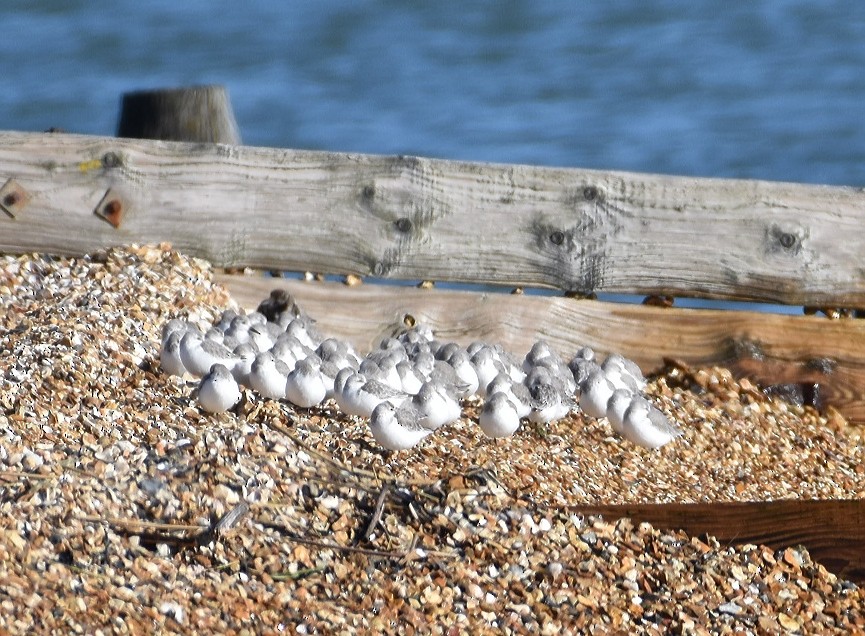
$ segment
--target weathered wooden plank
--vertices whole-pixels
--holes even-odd
[[[219,265],[510,285],[547,286],[584,293],[611,292],[749,299],[808,305],[865,306],[865,270],[858,263],[865,246],[865,194],[861,189],[754,181],[709,179],[437,160],[64,135],[0,132],[0,183],[12,177],[31,198],[24,208],[0,217],[0,252],[45,251],[74,255],[108,245],[169,240],[178,248]]]
[[[583,514],[599,514],[608,519],[630,518],[637,523],[645,521],[660,529],[682,529],[692,536],[706,534],[716,537],[720,543],[765,545],[777,550],[801,544],[807,548],[813,559],[840,577],[860,583],[865,582],[865,500],[785,500],[765,502],[738,502],[677,504],[580,505],[574,510]]]
[[[287,288],[310,315],[318,320],[323,332],[347,339],[364,351],[401,324],[407,314],[435,329],[442,337],[467,344],[476,338],[498,342],[516,352],[525,353],[538,338],[544,338],[565,355],[586,344],[601,352],[618,352],[637,361],[644,370],[656,370],[667,356],[695,365],[723,365],[762,384],[793,383],[820,383],[822,398],[852,421],[865,423],[865,320],[832,320],[816,316],[792,316],[739,311],[667,308],[620,304],[570,298],[433,290],[377,285],[348,286],[336,283],[320,283],[255,276],[219,275],[218,279],[241,305],[251,310],[275,287]]]

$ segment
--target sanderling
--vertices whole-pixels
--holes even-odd
[[[561,382],[546,366],[536,366],[531,369],[526,382],[531,398],[531,411],[528,417],[532,422],[543,424],[555,421],[564,417],[570,412],[572,405],[570,396],[566,396]]]
[[[315,352],[293,336],[284,332],[277,340],[271,349],[271,351],[277,359],[282,360],[292,370],[298,361],[308,357]]]
[[[311,321],[298,317],[291,320],[286,327],[285,332],[296,337],[303,344],[313,350],[316,349],[322,340],[317,332],[312,326]]]
[[[606,416],[614,432],[620,435],[623,434],[625,413],[633,400],[634,394],[627,389],[619,388],[614,391],[608,401],[606,412]]]
[[[538,340],[533,345],[522,361],[522,368],[527,375],[533,367],[537,366],[540,361],[550,357],[559,357],[545,340]]]
[[[617,378],[622,377],[621,383],[625,386],[619,388],[628,388],[635,385],[637,393],[646,387],[647,382],[638,365],[633,361],[618,354],[610,354],[604,361],[601,367],[613,383],[617,385]]]
[[[263,324],[251,324],[248,330],[249,338],[255,345],[259,351],[263,351],[271,349],[278,338],[284,332],[274,323],[267,322]]]
[[[257,355],[257,351],[250,342],[238,345],[233,351],[234,355],[238,358],[231,371],[233,376],[238,383],[244,386],[251,388],[249,378],[252,365]]]
[[[348,367],[355,369],[359,368],[360,358],[351,346],[344,341],[334,338],[327,338],[321,342],[315,353],[324,361],[329,361],[337,365],[340,369]]]
[[[365,417],[370,417],[374,408],[383,402],[389,402],[395,405],[401,405],[411,397],[407,394],[375,379],[367,380],[362,374],[354,373],[345,379],[342,392],[334,395],[341,410],[350,415]]]
[[[227,309],[222,312],[218,321],[213,324],[214,327],[224,332],[228,329],[231,324],[232,320],[239,315],[237,311],[233,309]]]
[[[335,397],[335,385],[336,377],[341,370],[340,366],[329,360],[322,360],[319,368],[324,384],[326,393],[325,400],[331,399]],[[351,367],[347,367],[346,368],[351,369]]]
[[[599,369],[594,371],[586,378],[581,386],[581,394],[579,400],[580,407],[583,412],[588,415],[595,418],[602,418],[606,416],[608,402],[613,393],[616,389],[606,376],[602,370]]]
[[[515,406],[504,392],[495,392],[486,398],[479,417],[479,426],[487,436],[495,438],[508,437],[513,435],[519,427],[520,419]]]
[[[258,354],[252,364],[249,375],[250,386],[263,397],[277,400],[285,397],[286,381],[290,369],[281,360],[277,360],[271,351],[265,351]]]
[[[486,397],[487,393],[487,387],[492,380],[499,374],[505,372],[505,367],[498,359],[495,355],[493,348],[487,345],[481,345],[474,353],[471,358],[478,380],[478,387],[477,394],[481,397]]]
[[[455,353],[463,348],[458,343],[452,342],[448,342],[440,345],[440,347],[434,353],[436,359],[446,361]]]
[[[214,364],[222,364],[231,370],[236,362],[233,352],[215,341],[204,339],[203,334],[197,329],[191,328],[184,335],[180,342],[179,350],[182,364],[190,374],[200,378],[207,374]]]
[[[400,377],[401,385],[404,392],[413,395],[419,391],[424,380],[416,370],[413,365],[409,360],[403,360],[396,364],[396,369]]]
[[[160,366],[165,374],[183,377],[187,371],[182,361],[180,354],[180,344],[185,332],[180,330],[171,332],[163,343],[160,352]]]
[[[434,430],[459,419],[462,415],[462,410],[460,404],[453,395],[448,392],[446,388],[434,381],[427,381],[422,385],[417,394],[411,397],[411,403],[419,414],[425,427]]]
[[[575,383],[578,389],[582,390],[582,386],[590,375],[594,372],[601,372],[601,367],[594,361],[579,356],[579,354],[569,362],[568,367],[572,374]]]
[[[497,392],[502,392],[506,394],[515,408],[520,419],[528,417],[531,412],[532,408],[531,404],[532,400],[529,390],[522,382],[514,382],[509,374],[503,372],[499,374],[487,385],[486,390],[487,396]]]
[[[208,412],[215,413],[226,411],[232,407],[240,400],[241,394],[238,384],[227,367],[218,363],[213,365],[208,373],[202,378],[198,388],[197,399],[201,408]]]
[[[681,430],[671,423],[664,414],[647,400],[639,396],[635,396],[624,414],[622,436],[634,443],[644,447],[653,449],[661,447],[682,434]]]
[[[170,319],[165,325],[164,323],[161,334],[162,342],[165,343],[170,335],[175,332],[181,333],[181,337],[190,327],[190,324],[185,320],[178,318]]]
[[[327,387],[320,369],[321,365],[320,359],[317,355],[313,355],[297,362],[295,368],[286,377],[284,396],[294,405],[304,408],[309,408],[323,402],[327,394]]]
[[[370,417],[369,426],[374,439],[386,449],[396,451],[412,448],[433,431],[421,425],[417,411],[410,407],[397,407],[388,402],[383,402],[374,409]]]
[[[248,331],[251,324],[247,315],[243,314],[239,314],[232,319],[228,327],[225,331],[225,335],[228,337],[233,338],[240,344],[250,341],[250,337]]]
[[[478,392],[480,382],[475,368],[468,354],[464,349],[460,348],[449,356],[446,362],[452,366],[461,384],[465,385],[465,395],[471,395]]]

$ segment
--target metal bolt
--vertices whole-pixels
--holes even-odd
[[[560,231],[554,231],[549,237],[551,242],[555,245],[559,246],[563,244],[565,239],[564,233]]]

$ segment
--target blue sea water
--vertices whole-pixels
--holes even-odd
[[[0,4],[0,61],[4,82],[0,97],[0,129],[41,130],[54,126],[81,133],[114,134],[123,91],[217,82],[228,86],[245,144],[390,154],[397,153],[474,160],[865,186],[865,145],[865,3],[828,0],[757,0],[742,2],[665,0],[582,2],[571,0],[504,0],[493,2],[362,0],[308,2],[273,0],[234,2],[167,0],[91,2],[83,0],[6,0]]]

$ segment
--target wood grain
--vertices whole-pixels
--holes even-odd
[[[646,521],[659,529],[680,529],[692,536],[706,534],[713,536],[722,544],[748,544],[765,545],[777,550],[802,544],[807,548],[813,559],[840,577],[860,583],[865,582],[865,500],[785,500],[761,502],[721,502],[690,504],[577,505],[573,510],[586,515],[599,514],[610,520],[627,517],[637,523]]]
[[[610,303],[572,298],[433,290],[367,284],[351,287],[337,283],[308,282],[256,276],[221,275],[217,278],[241,305],[251,310],[276,287],[288,289],[309,315],[318,320],[323,332],[348,340],[361,350],[367,350],[402,324],[407,315],[432,327],[443,338],[467,344],[476,339],[498,342],[516,352],[525,353],[537,339],[546,338],[560,353],[569,355],[585,344],[603,353],[618,352],[637,361],[644,371],[659,369],[665,358],[674,358],[695,366],[723,365],[762,384],[795,383],[819,383],[823,399],[853,422],[865,423],[865,320],[832,320],[816,316],[792,316],[740,311],[668,308]]]
[[[78,254],[109,245],[170,241],[179,249],[222,266],[367,275],[390,278],[551,287],[583,293],[611,292],[756,300],[814,306],[865,306],[865,269],[858,264],[865,249],[865,192],[855,188],[447,161],[403,156],[379,156],[67,135],[0,132],[0,183],[12,178],[31,196],[30,203],[13,218],[0,214],[0,251]]]

